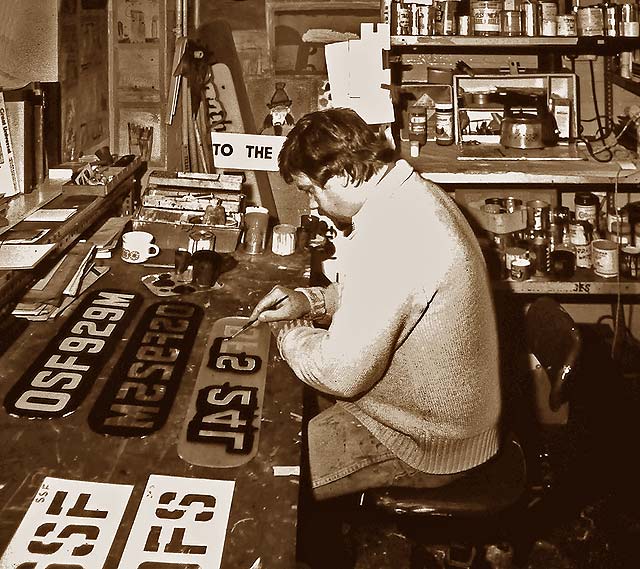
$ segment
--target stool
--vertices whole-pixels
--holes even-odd
[[[361,497],[362,513],[368,514],[374,512],[382,517],[390,517],[398,524],[398,529],[411,543],[411,568],[424,567],[428,556],[440,558],[437,567],[472,567],[476,546],[488,539],[495,539],[507,516],[515,510],[526,488],[526,465],[523,451],[516,437],[509,435],[494,458],[468,472],[466,476],[442,487],[425,489],[393,487],[366,490]]]

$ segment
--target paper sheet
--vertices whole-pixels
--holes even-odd
[[[52,222],[61,222],[66,220],[77,212],[77,208],[67,208],[45,209],[43,208],[36,211],[24,219],[24,221]]]
[[[0,244],[0,269],[28,269],[32,268],[54,248],[57,244],[44,244],[40,245],[28,244]]]

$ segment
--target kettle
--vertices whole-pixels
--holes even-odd
[[[538,149],[557,145],[559,138],[559,132],[555,118],[548,108],[545,94],[532,94],[506,90],[495,94],[504,106],[504,115],[500,125],[500,144],[506,148],[529,149]],[[522,107],[535,107],[535,114],[530,112],[523,112]],[[519,107],[517,112],[512,109]]]

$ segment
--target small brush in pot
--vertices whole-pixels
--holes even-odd
[[[257,318],[251,319],[248,321],[238,330],[235,333],[228,337],[223,338],[224,342],[233,339],[240,334],[245,331],[259,319]],[[288,298],[288,294],[279,299],[272,305],[268,309],[270,310],[275,308]]]

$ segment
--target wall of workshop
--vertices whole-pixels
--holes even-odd
[[[53,146],[61,148],[62,160],[68,160],[91,152],[108,141],[107,6],[109,0],[1,0],[0,8],[0,86],[6,89],[20,88],[33,81],[60,83],[60,102],[61,126],[55,128],[60,132],[45,131],[45,137],[59,137]]]
[[[0,86],[5,89],[15,89],[20,88],[33,81],[42,81],[47,82],[56,81],[58,76],[58,24],[57,17],[59,0],[41,0],[37,2],[21,0],[2,0],[0,6]]]

